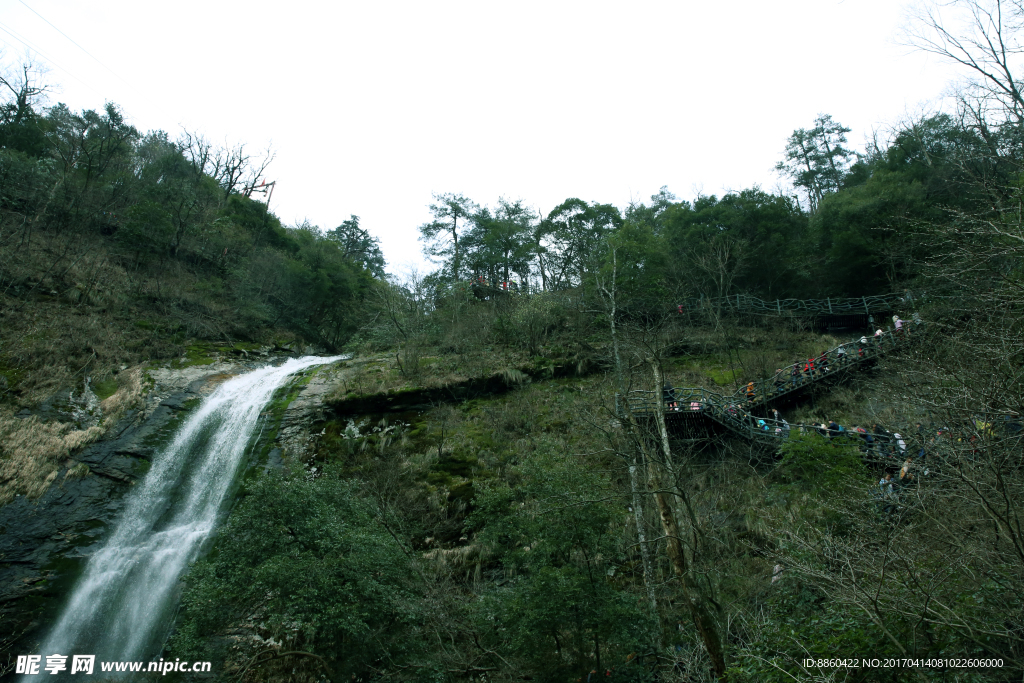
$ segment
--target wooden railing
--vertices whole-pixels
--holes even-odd
[[[833,298],[805,300],[801,299],[787,299],[765,300],[752,296],[740,294],[710,298],[689,299],[678,305],[680,312],[719,309],[771,314],[795,313],[800,314],[854,314],[890,311],[899,308],[915,307],[923,300],[923,293],[913,294],[908,291],[901,294],[891,294],[850,298]]]

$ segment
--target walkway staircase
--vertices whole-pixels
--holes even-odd
[[[691,434],[711,433],[709,421],[751,441],[775,448],[793,431],[820,430],[820,425],[789,424],[769,416],[769,407],[782,398],[802,391],[814,383],[833,383],[852,371],[872,363],[881,356],[908,345],[922,333],[921,323],[904,323],[904,330],[885,332],[875,337],[862,337],[842,344],[811,360],[802,361],[786,367],[772,377],[746,384],[730,396],[702,388],[675,388],[665,397],[666,392],[632,391],[625,397],[616,394],[617,407],[621,414],[627,409],[640,419],[650,419],[655,416],[659,399],[665,407],[666,425],[675,431],[686,431]]]

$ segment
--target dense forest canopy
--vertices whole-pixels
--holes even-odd
[[[960,38],[931,14],[920,16],[916,45],[963,64],[973,74],[946,111],[911,119],[860,151],[850,147],[844,125],[825,113],[793,131],[776,167],[797,194],[771,193],[759,187],[681,200],[667,189],[625,208],[573,196],[542,215],[521,199],[435,194],[419,238],[439,268],[423,277],[390,276],[376,239],[352,216],[333,229],[282,225],[269,209],[268,155],[214,146],[197,134],[140,133],[116,107],[80,112],[40,103],[45,90],[27,68],[6,79],[0,125],[0,436],[17,424],[13,413],[89,376],[110,379],[126,364],[188,356],[200,340],[351,351],[365,362],[328,400],[333,409],[302,458],[245,483],[231,519],[189,576],[170,647],[196,660],[219,654],[240,680],[498,680],[580,681],[592,673],[616,681],[1019,680],[1024,670],[1024,466],[1021,458],[1024,362],[1024,100],[1009,58],[1024,21],[1024,3],[955,1],[969,20]],[[894,468],[828,426],[794,434],[770,454],[726,437],[673,441],[663,423],[673,380],[726,394],[811,359],[840,341],[793,316],[745,317],[714,303],[743,294],[766,300],[863,297],[907,292],[896,314],[923,318],[874,369],[786,410],[810,423],[842,422],[901,446]],[[895,672],[803,666],[801,657],[998,658],[1001,666],[968,671],[942,665]],[[432,407],[416,416],[360,418],[359,407],[428,388]],[[652,392],[655,417],[642,424],[619,400],[636,390]],[[445,391],[475,382],[502,389],[462,402]],[[31,492],[10,470],[0,469],[6,496]],[[894,471],[906,482],[898,497],[880,476]],[[250,638],[229,652],[226,633]]]

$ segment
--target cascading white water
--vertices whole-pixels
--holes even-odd
[[[269,366],[225,381],[203,401],[199,408],[184,422],[170,444],[155,456],[150,470],[127,497],[122,516],[106,544],[91,556],[61,615],[43,645],[41,655],[70,654],[96,655],[96,661],[141,661],[154,656],[165,637],[177,601],[179,578],[189,563],[196,559],[202,544],[214,528],[226,496],[238,472],[262,411],[276,390],[289,376],[306,368],[339,360],[341,357],[290,359],[278,367]],[[27,676],[26,681],[43,677]]]

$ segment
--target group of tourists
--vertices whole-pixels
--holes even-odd
[[[760,397],[766,399],[793,389],[860,360],[882,349],[886,339],[892,344],[909,336],[905,322],[897,315],[893,315],[894,330],[888,333],[878,328],[870,338],[866,335],[852,341],[843,343],[832,349],[802,361],[798,361],[787,367],[777,369],[772,379],[759,388],[753,380],[741,388],[742,398],[747,405],[754,405]],[[915,315],[915,322],[921,321]]]
[[[879,459],[891,461],[900,459],[908,453],[908,444],[901,434],[894,432],[890,432],[875,422],[870,429],[863,426],[854,425],[848,428],[833,420],[826,422],[800,427],[801,431],[808,429],[812,430],[822,436],[831,439],[856,439],[863,454],[875,456]],[[920,448],[922,456],[924,449]]]
[[[778,368],[772,379],[759,382],[750,381],[741,386],[733,398],[729,408],[734,414],[738,405],[749,408],[848,366],[880,351],[887,341],[892,346],[909,335],[905,322],[897,315],[893,315],[894,330],[886,332],[878,328],[871,338],[866,335],[821,353],[783,368]],[[685,410],[687,406],[681,406],[673,386],[666,381],[662,390],[662,399],[667,411],[671,412]],[[698,410],[702,408],[699,401],[690,401],[689,410]],[[914,320],[915,324],[921,321],[915,313]]]
[[[877,496],[886,512],[895,511],[901,493],[917,484],[921,475],[927,475],[930,471],[926,463],[926,455],[929,450],[928,431],[918,422],[915,438],[909,439],[897,432],[890,432],[876,422],[869,428],[856,425],[847,428],[834,420],[808,425],[799,425],[795,428],[801,433],[811,432],[831,441],[850,443],[857,443],[864,458],[869,462],[883,466]],[[790,425],[775,412],[775,422],[785,425],[785,436],[789,433]],[[929,443],[934,447],[936,437],[932,436]],[[940,430],[936,433],[940,436],[944,433]]]
[[[514,280],[502,281],[490,281],[482,275],[478,275],[471,280],[470,284],[475,287],[497,289],[506,292],[527,292],[527,287]]]

